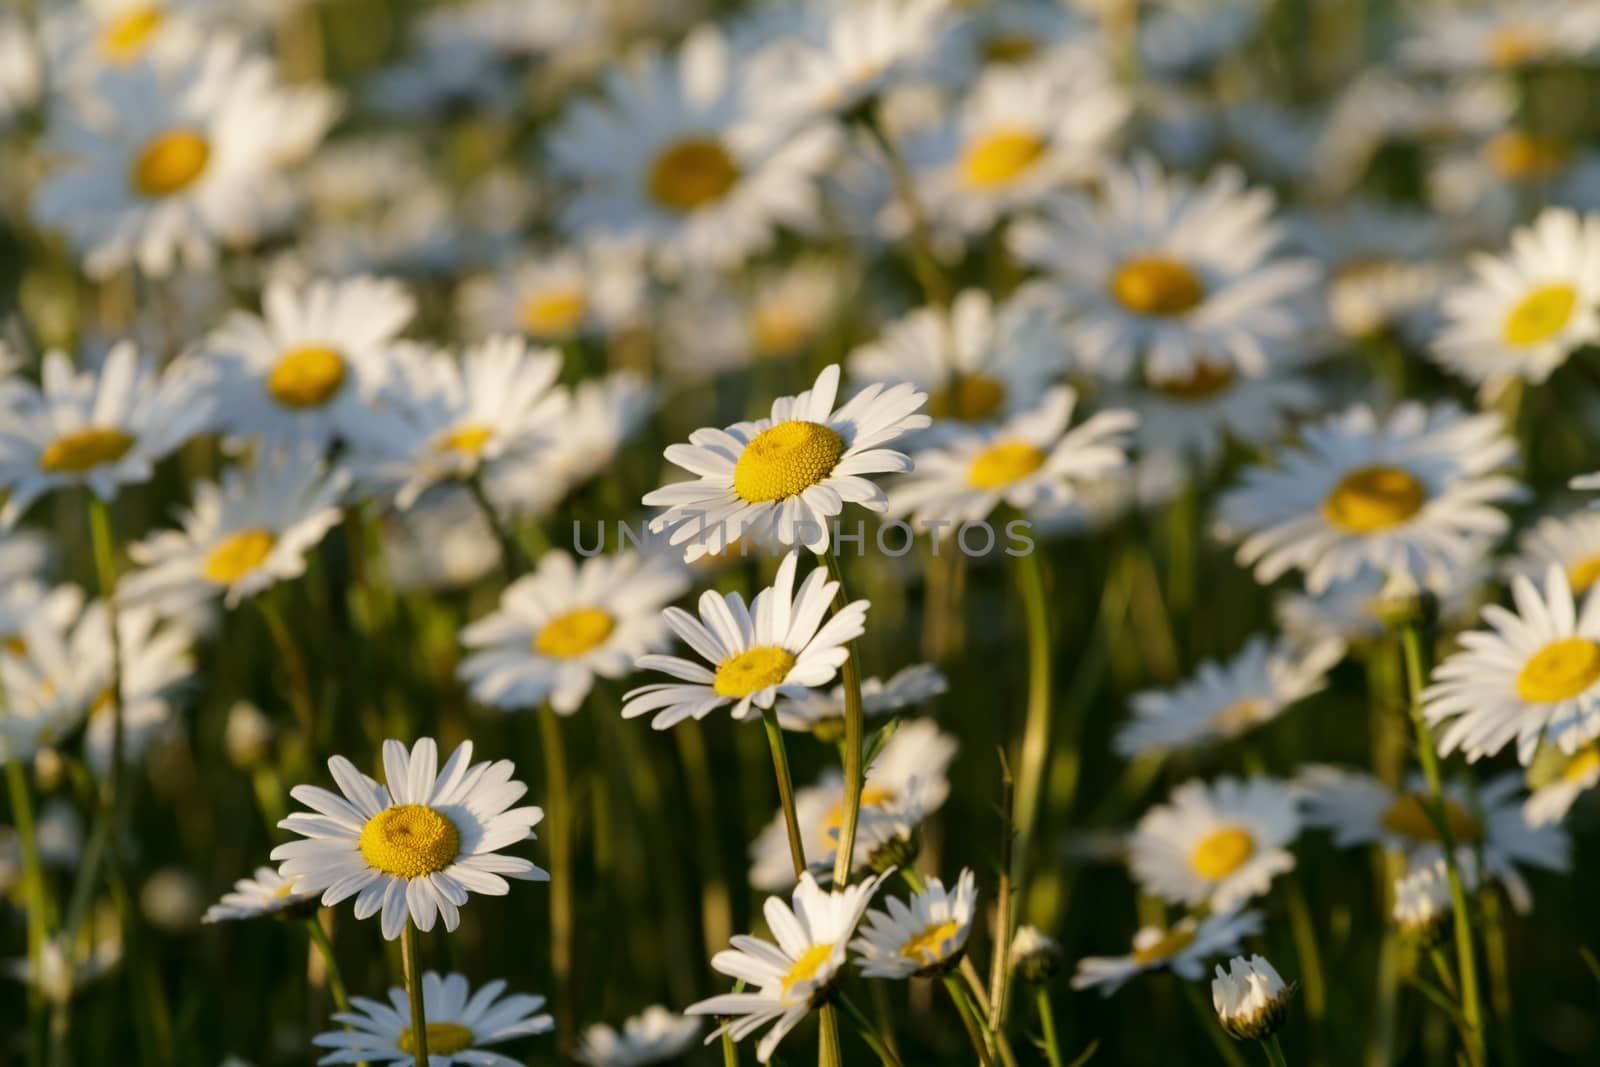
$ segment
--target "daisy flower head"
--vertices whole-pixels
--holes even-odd
[[[207,910],[202,919],[205,924],[280,915],[286,912],[315,910],[318,893],[300,888],[295,879],[283,877],[274,867],[262,866],[256,869],[251,877],[243,878],[235,882],[233,890],[225,894]]]
[[[1294,567],[1304,571],[1307,590],[1314,595],[1369,566],[1385,576],[1407,574],[1424,587],[1439,584],[1449,572],[1469,566],[1482,553],[1486,539],[1501,535],[1510,523],[1496,504],[1518,498],[1523,490],[1514,478],[1501,472],[1516,460],[1517,449],[1498,414],[1467,414],[1447,402],[1430,407],[1405,401],[1384,417],[1363,403],[1303,427],[1300,446],[1281,453],[1276,464],[1247,469],[1240,484],[1221,497],[1218,524],[1221,535],[1241,541],[1236,557],[1267,584]]]
[[[517,1067],[523,1061],[484,1047],[555,1030],[553,1016],[541,1013],[546,998],[527,994],[503,995],[508,983],[495,979],[473,992],[466,977],[454,973],[443,976],[429,970],[421,976],[429,1067]],[[387,1004],[362,997],[350,997],[352,1011],[336,1013],[332,1019],[344,1027],[313,1036],[312,1045],[331,1050],[317,1061],[320,1065],[359,1063],[402,1064],[414,1061],[416,1050],[407,991],[401,987],[390,988]]]
[[[144,61],[173,62],[198,44],[208,0],[90,0],[67,8],[51,8],[42,19],[43,35],[50,46],[52,64],[68,83],[80,87],[103,70],[128,67]]]
[[[1408,935],[1426,938],[1431,937],[1451,914],[1453,907],[1447,865],[1441,856],[1410,863],[1404,873],[1394,880],[1392,917],[1401,930]],[[1478,880],[1475,854],[1468,849],[1458,852],[1457,870],[1465,892],[1475,892]]]
[[[4,704],[4,714],[0,714],[0,762],[31,760],[40,749],[58,743],[77,729],[111,683],[111,652],[103,611],[90,612],[81,588],[64,584],[35,600],[36,606],[0,645],[0,691]]]
[[[1274,615],[1285,634],[1306,644],[1333,637],[1354,645],[1385,639],[1390,633],[1392,589],[1384,574],[1371,567],[1363,567],[1353,576],[1335,580],[1314,596],[1299,590],[1284,590],[1274,603]],[[1429,581],[1408,583],[1436,599],[1439,622],[1451,627],[1476,611],[1480,593],[1493,577],[1486,543],[1474,553],[1473,563],[1435,576]]]
[[[710,1015],[729,1018],[706,1038],[708,1044],[727,1032],[737,1043],[769,1024],[773,1024],[757,1045],[757,1060],[766,1064],[783,1038],[819,1003],[846,965],[848,945],[882,878],[874,876],[843,889],[822,890],[809,873],[803,873],[789,903],[778,897],[768,897],[762,911],[776,944],[747,934],[733,937],[731,949],[718,952],[711,961],[713,969],[755,987],[754,991],[718,995],[689,1006],[688,1015]]]
[[[1054,0],[963,9],[961,18],[947,35],[934,74],[957,87],[969,86],[978,71],[993,67],[1046,65],[1052,62],[1059,46],[1075,44],[1083,36],[1095,33],[1095,25],[1083,15]]]
[[[861,681],[862,712],[868,717],[879,716],[927,701],[945,692],[948,687],[947,679],[933,664],[923,663],[906,667],[887,679],[871,677]],[[786,730],[815,733],[821,740],[832,741],[843,735],[845,694],[841,684],[825,694],[812,690],[800,696],[780,698],[776,707],[779,723]]]
[[[1069,430],[1078,394],[1069,386],[1058,386],[1049,390],[1035,407],[990,428],[950,429],[940,445],[914,454],[914,471],[891,488],[888,512],[894,516],[910,515],[917,524],[980,522],[1003,504],[1022,510],[1059,508],[1072,500],[1082,485],[1126,466],[1125,437],[1137,420],[1129,411],[1100,411]]]
[[[1275,719],[1291,706],[1325,689],[1328,672],[1344,655],[1343,641],[1327,638],[1308,646],[1283,638],[1273,641],[1259,635],[1252,637],[1238,655],[1225,663],[1207,659],[1188,680],[1170,690],[1148,690],[1133,694],[1131,701],[1134,717],[1118,731],[1113,746],[1120,755],[1130,758],[1155,752],[1168,752],[1230,740]]]
[[[1058,942],[1032,925],[1025,924],[1019,926],[1010,944],[1008,954],[1010,966],[1026,981],[1041,982],[1053,976],[1061,961],[1062,947]]]
[[[1532,790],[1522,809],[1527,824],[1534,828],[1561,824],[1579,797],[1600,785],[1600,748],[1590,745],[1571,755],[1562,754],[1547,746],[1541,750],[1541,756],[1549,755],[1548,759],[1537,758],[1528,775]]]
[[[0,517],[0,527],[11,527],[38,497],[58,488],[83,485],[104,501],[114,499],[121,485],[148,482],[156,462],[208,427],[212,405],[208,379],[192,361],[182,360],[159,371],[151,361],[140,359],[132,341],[114,344],[97,371],[75,372],[67,354],[53,350],[44,356],[39,389],[24,384],[14,391],[0,435],[0,487],[10,491]]]
[[[1210,784],[1192,780],[1174,789],[1169,803],[1152,809],[1140,821],[1129,843],[1131,871],[1144,889],[1165,900],[1190,905],[1207,905],[1216,911],[1226,911],[1253,897],[1265,894],[1273,878],[1294,869],[1295,858],[1288,848],[1301,829],[1296,794],[1282,782],[1266,778],[1237,779],[1225,776]]]
[[[1283,234],[1271,218],[1274,202],[1269,190],[1246,188],[1243,175],[1232,167],[1219,170],[1200,186],[1164,174],[1150,157],[1140,157],[1130,169],[1108,167],[1099,203],[1075,194],[1051,200],[1042,218],[1016,222],[1010,233],[1010,245],[1021,259],[1048,272],[1062,287],[1064,300],[1072,311],[1076,358],[1087,372],[1123,379],[1141,366],[1146,379],[1157,382],[1188,380],[1206,363],[1251,376],[1270,371],[1272,350],[1292,344],[1308,321],[1300,304],[1319,276],[1315,262],[1275,255]]]
[[[305,838],[277,846],[271,854],[283,876],[295,879],[305,891],[322,891],[322,903],[330,907],[354,895],[356,917],[363,920],[381,912],[381,929],[386,940],[398,939],[408,919],[426,933],[442,915],[446,929],[453,931],[470,892],[504,896],[509,890],[504,877],[547,882],[549,874],[528,860],[500,853],[504,846],[534,837],[532,829],[544,816],[539,806],[509,807],[526,792],[526,785],[511,778],[515,770],[509,760],[471,764],[472,742],[463,742],[439,769],[436,742],[425,736],[409,749],[399,740],[386,740],[382,749],[387,787],[362,773],[341,755],[330,758],[328,766],[343,796],[312,785],[298,785],[290,794],[313,811],[292,813],[278,825]]]
[[[1600,515],[1590,509],[1560,515],[1546,517],[1519,535],[1516,553],[1502,563],[1502,571],[1508,578],[1520,575],[1536,581],[1543,578],[1551,566],[1560,567],[1566,574],[1575,597],[1585,595],[1600,577]]]
[[[954,966],[964,951],[975,913],[977,895],[974,871],[963,868],[954,890],[947,890],[939,878],[928,878],[925,888],[914,893],[908,903],[890,896],[886,911],[868,910],[860,936],[851,944],[862,972],[867,977],[898,979],[936,974]]]
[[[557,343],[575,337],[609,333],[635,321],[642,310],[645,286],[636,258],[600,245],[526,258],[470,280],[461,287],[458,301],[460,312],[470,331],[477,337],[520,332],[538,343]]]
[[[695,1043],[703,1027],[702,1020],[677,1014],[659,1005],[652,1005],[640,1013],[625,1020],[620,1030],[605,1024],[594,1024],[586,1028],[574,1056],[576,1060],[591,1067],[646,1067],[686,1055]]]
[[[307,555],[341,519],[340,499],[347,481],[341,471],[329,471],[315,454],[302,449],[259,455],[252,466],[234,466],[223,473],[220,483],[197,482],[191,507],[179,516],[179,529],[161,531],[129,547],[129,554],[138,567],[119,582],[118,599],[129,606],[148,606],[169,615],[221,598],[228,609],[278,582],[297,578],[305,572]]]
[[[552,550],[543,553],[534,572],[518,579],[504,590],[498,610],[464,628],[460,640],[471,651],[457,671],[479,702],[509,710],[531,708],[547,700],[560,715],[574,714],[588,694],[596,677],[619,678],[630,672],[639,657],[667,646],[669,631],[661,609],[688,589],[688,574],[676,561],[629,551],[576,561],[564,551]]]
[[[1271,963],[1258,954],[1248,959],[1234,956],[1226,970],[1218,963],[1211,986],[1213,1005],[1223,1029],[1237,1040],[1259,1040],[1275,1033],[1281,1025],[1295,988],[1293,983],[1286,984]]]
[[[648,493],[642,502],[667,509],[650,522],[653,533],[669,532],[669,544],[684,545],[687,562],[722,551],[735,539],[803,546],[817,553],[828,549],[830,522],[851,502],[881,513],[887,505],[886,493],[867,476],[911,470],[910,458],[885,446],[904,434],[930,426],[929,416],[917,413],[928,397],[908,384],[871,384],[835,409],[840,367],[833,363],[820,372],[811,390],[774,400],[769,418],[739,423],[725,429],[705,428],[693,432],[688,443],[668,446],[665,458],[697,476],[694,480],[671,484]]]
[[[1434,330],[1438,294],[1453,272],[1439,261],[1445,251],[1436,219],[1420,211],[1399,209],[1365,200],[1357,200],[1341,209],[1304,218],[1296,228],[1295,240],[1323,264],[1327,277],[1327,315],[1333,326],[1346,339],[1358,341],[1394,334],[1421,347]]]
[[[1085,957],[1079,960],[1071,984],[1074,990],[1095,988],[1108,998],[1130,979],[1148,971],[1166,969],[1187,981],[1199,981],[1204,977],[1206,961],[1219,956],[1231,956],[1239,953],[1245,938],[1258,935],[1262,928],[1262,915],[1258,910],[1214,912],[1202,918],[1186,917],[1169,927],[1144,926],[1135,934],[1130,954],[1116,957]]]
[[[1458,74],[1479,71],[1504,71],[1559,62],[1581,61],[1592,58],[1600,44],[1600,12],[1588,5],[1567,3],[1562,0],[1513,0],[1482,7],[1427,9],[1419,16],[1413,34],[1402,43],[1401,57],[1407,63],[1420,69]]]
[[[107,773],[114,757],[118,717],[121,721],[123,762],[136,766],[152,746],[170,737],[180,726],[175,703],[181,690],[192,685],[195,676],[194,635],[186,624],[147,608],[124,609],[115,613],[117,644],[115,662],[110,637],[113,616],[104,600],[90,604],[80,625],[88,635],[96,635],[91,646],[77,653],[85,659],[96,657],[103,686],[90,707],[83,742],[84,757],[97,774]],[[120,701],[112,702],[113,678],[120,678]]]
[[[1472,259],[1473,278],[1443,296],[1444,325],[1432,349],[1436,361],[1480,386],[1491,397],[1515,379],[1540,384],[1575,351],[1600,337],[1600,217],[1581,218],[1570,209],[1548,208],[1529,226],[1514,231],[1506,258],[1480,254]]]
[[[222,427],[239,439],[258,436],[269,442],[321,445],[371,417],[365,402],[386,377],[386,366],[396,338],[412,318],[416,304],[404,288],[394,281],[362,276],[337,281],[320,280],[301,286],[281,279],[269,283],[262,298],[262,315],[235,310],[205,344],[218,368],[224,393],[221,415]]]

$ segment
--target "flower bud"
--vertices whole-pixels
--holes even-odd
[[[1011,965],[1022,979],[1029,982],[1043,982],[1056,972],[1063,954],[1059,943],[1032,926],[1024,925],[1016,931],[1010,949]]]
[[[1288,1004],[1295,991],[1293,983],[1286,984],[1268,961],[1255,954],[1248,961],[1241,957],[1232,958],[1227,971],[1217,964],[1212,985],[1213,1004],[1222,1027],[1233,1037],[1240,1040],[1262,1040],[1275,1034],[1282,1025]]]

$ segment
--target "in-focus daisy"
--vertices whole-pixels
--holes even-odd
[[[1510,250],[1505,259],[1481,254],[1472,259],[1473,279],[1444,295],[1444,326],[1432,349],[1438,362],[1494,394],[1515,379],[1541,383],[1576,350],[1600,337],[1600,216],[1582,219],[1571,210],[1552,208],[1544,211],[1532,225],[1512,233]]]
[[[559,714],[574,713],[590,691],[595,677],[620,678],[628,674],[639,657],[667,646],[669,631],[661,609],[688,589],[687,573],[673,560],[630,552],[592,557],[577,564],[565,551],[551,550],[541,554],[536,570],[512,583],[502,594],[499,610],[467,626],[461,633],[462,644],[471,651],[457,671],[479,702],[509,710],[533,708],[547,699]]]
[[[1585,595],[1600,577],[1600,513],[1586,509],[1556,517],[1546,517],[1518,536],[1516,553],[1503,563],[1502,568],[1507,577],[1521,575],[1536,581],[1544,577],[1552,565],[1565,571],[1574,596]]]
[[[459,303],[462,317],[475,337],[520,332],[536,342],[556,343],[578,336],[608,333],[634,321],[643,309],[644,277],[632,257],[596,246],[525,259],[469,281],[461,288]]]
[[[1163,174],[1152,160],[1142,156],[1130,171],[1112,167],[1106,172],[1101,203],[1070,195],[1051,202],[1045,218],[1015,224],[1010,244],[1020,257],[1054,275],[1076,316],[1072,330],[1077,355],[1086,370],[1119,379],[1142,365],[1146,378],[1156,381],[1191,379],[1202,361],[1252,376],[1268,372],[1272,349],[1293,343],[1307,321],[1298,303],[1318,276],[1312,261],[1274,256],[1283,233],[1271,219],[1274,198],[1264,189],[1247,189],[1240,171],[1224,168],[1199,187]]]
[[[1131,953],[1117,957],[1085,957],[1079,960],[1071,984],[1077,990],[1097,988],[1103,996],[1110,996],[1131,978],[1150,970],[1167,969],[1186,981],[1200,981],[1205,972],[1205,963],[1212,958],[1238,954],[1244,939],[1259,934],[1262,928],[1262,914],[1254,910],[1213,913],[1203,918],[1186,917],[1169,927],[1143,926],[1134,937]]]
[[[1516,459],[1516,445],[1497,414],[1466,414],[1448,403],[1429,407],[1406,401],[1383,418],[1363,403],[1302,428],[1302,447],[1283,452],[1275,465],[1247,469],[1240,484],[1220,499],[1220,532],[1241,542],[1237,557],[1263,582],[1271,582],[1292,568],[1304,570],[1307,589],[1314,594],[1368,566],[1387,576],[1406,574],[1427,586],[1472,563],[1482,551],[1484,538],[1502,534],[1509,522],[1495,504],[1516,498],[1521,490],[1516,480],[1500,472]]]
[[[792,905],[777,897],[768,897],[762,910],[776,944],[746,934],[733,937],[731,949],[718,952],[710,962],[715,970],[756,988],[752,991],[714,996],[686,1008],[689,1015],[711,1015],[730,1019],[708,1035],[707,1044],[727,1032],[737,1043],[771,1022],[772,1026],[757,1046],[757,1059],[769,1063],[778,1044],[822,999],[846,964],[848,944],[881,880],[875,876],[840,890],[824,891],[806,872],[793,892]]]
[[[1130,702],[1135,716],[1117,733],[1113,747],[1124,757],[1189,748],[1229,740],[1276,718],[1287,708],[1326,688],[1328,671],[1343,657],[1344,645],[1338,639],[1325,639],[1307,647],[1283,638],[1273,642],[1259,635],[1251,638],[1237,656],[1226,662],[1207,660],[1198,667],[1195,674],[1172,690],[1149,690],[1133,694]]]
[[[939,878],[929,878],[925,888],[914,893],[907,904],[894,896],[887,900],[887,911],[868,910],[860,935],[852,944],[862,973],[868,977],[899,979],[938,973],[956,964],[964,951],[974,918],[977,895],[974,872],[964,868],[953,891],[947,890]]]
[[[555,1023],[551,1015],[539,1013],[545,1004],[545,997],[522,994],[503,996],[507,983],[503,980],[491,981],[473,993],[465,976],[453,973],[442,976],[430,970],[421,976],[429,1067],[518,1067],[522,1060],[484,1048],[523,1037],[553,1032]],[[332,1020],[348,1028],[316,1034],[311,1043],[320,1048],[334,1050],[319,1058],[318,1064],[370,1063],[399,1064],[413,1061],[416,1051],[407,992],[400,986],[389,990],[388,1003],[352,996],[350,1012],[335,1013]]]
[[[305,572],[307,554],[341,518],[339,501],[346,480],[340,472],[329,473],[318,458],[304,450],[259,456],[252,467],[235,467],[225,471],[220,484],[204,481],[195,484],[193,505],[179,517],[180,529],[161,531],[130,547],[129,555],[140,567],[119,581],[118,599],[129,605],[147,605],[169,615],[221,597],[228,608],[280,581],[295,579]]]
[[[534,837],[532,829],[544,816],[539,806],[509,807],[526,792],[526,785],[511,778],[515,768],[509,760],[471,764],[472,742],[463,742],[439,769],[435,740],[424,737],[409,750],[397,740],[384,741],[383,758],[388,785],[381,785],[338,755],[327,763],[343,797],[316,786],[298,785],[290,794],[314,811],[292,813],[278,825],[306,838],[278,846],[271,854],[283,876],[293,878],[307,891],[323,891],[322,903],[330,907],[354,895],[356,917],[362,920],[380,912],[384,938],[398,939],[408,919],[425,933],[442,914],[447,931],[455,929],[470,891],[501,896],[509,891],[504,877],[546,881],[550,875],[527,860],[499,852],[504,846]]]
[[[1537,758],[1529,774],[1532,791],[1523,806],[1523,815],[1529,826],[1538,827],[1561,823],[1581,795],[1600,785],[1600,747],[1590,745],[1569,757],[1546,748],[1553,755],[1549,766],[1541,767]]]
[[[862,710],[867,717],[881,715],[925,702],[945,692],[948,686],[946,679],[933,664],[923,663],[905,667],[886,680],[871,676],[861,682]],[[826,694],[812,690],[799,697],[780,698],[776,707],[779,724],[787,730],[815,733],[821,740],[832,741],[843,735],[845,690],[841,684]]]
[[[0,487],[10,491],[0,517],[0,526],[10,527],[42,494],[67,486],[84,485],[104,501],[115,498],[119,485],[149,481],[155,462],[207,427],[211,410],[209,383],[194,363],[185,360],[161,370],[139,357],[132,342],[120,342],[111,349],[99,371],[75,372],[70,358],[59,350],[44,356],[39,390],[25,384],[15,391],[0,430]]]
[[[1213,1005],[1223,1029],[1238,1040],[1262,1039],[1276,1032],[1283,1022],[1287,1006],[1294,993],[1294,985],[1285,983],[1274,967],[1263,957],[1254,954],[1249,960],[1239,957],[1231,959],[1227,971],[1218,963],[1211,987]]]
[[[646,1067],[686,1055],[697,1039],[703,1027],[702,1020],[679,1015],[659,1005],[653,1005],[625,1020],[620,1030],[605,1024],[594,1024],[585,1029],[573,1058],[591,1067]]]
[[[653,532],[670,532],[669,543],[683,546],[689,563],[740,538],[825,550],[830,542],[830,524],[847,503],[858,503],[872,511],[882,511],[888,502],[884,491],[866,476],[910,470],[912,461],[904,454],[884,447],[905,433],[929,426],[929,416],[917,414],[927,397],[909,385],[869,385],[836,410],[834,406],[839,383],[839,367],[836,363],[822,370],[811,390],[773,401],[770,417],[721,429],[706,428],[695,431],[687,444],[672,444],[665,452],[666,459],[698,476],[695,480],[671,484],[646,494],[643,503],[668,509],[650,522]]]
[[[1276,780],[1265,778],[1237,779],[1225,776],[1208,785],[1195,780],[1174,788],[1169,803],[1153,808],[1140,821],[1129,843],[1130,867],[1144,889],[1168,901],[1192,905],[1206,904],[1218,911],[1230,910],[1251,897],[1265,894],[1273,878],[1294,869],[1296,859],[1288,849],[1301,828],[1295,792]]]
[[[201,921],[208,923],[255,918],[276,915],[297,908],[314,910],[318,893],[299,888],[295,879],[286,878],[273,867],[261,866],[254,871],[253,876],[236,880],[233,890],[225,894],[206,911]]]

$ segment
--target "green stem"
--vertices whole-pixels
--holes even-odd
[[[1498,895],[1492,887],[1480,890],[1478,897],[1482,908],[1486,955],[1490,974],[1490,1003],[1499,1024],[1500,1050],[1499,1061],[1508,1067],[1516,1067],[1519,1061],[1516,1044],[1516,1034],[1509,952],[1505,934],[1503,909]]]
[[[819,1067],[844,1067],[840,1044],[836,1012],[831,1003],[823,1003],[819,1015],[819,1044],[818,1057]]]
[[[1003,1032],[1009,999],[1008,981],[1011,972],[1009,951],[1013,930],[1013,856],[1012,825],[1015,784],[1004,750],[1000,748],[998,755],[1001,769],[1002,797],[1000,808],[1000,835],[999,884],[997,889],[995,926],[997,949],[992,953],[990,983],[988,997],[988,1021],[992,1051],[997,1043],[997,1036]]]
[[[967,990],[953,974],[946,974],[943,978],[944,985],[956,1007],[973,1046],[983,1067],[993,1067],[993,1060],[980,1022]]]
[[[903,1067],[900,1059],[887,1036],[880,1036],[876,1028],[857,1006],[841,993],[837,998],[838,1003],[856,1026],[859,1034],[877,1056],[884,1067]]]
[[[113,718],[112,756],[104,802],[108,811],[115,812],[120,799],[125,751],[125,728],[121,687],[121,653],[115,605],[116,577],[114,558],[114,539],[109,511],[105,502],[91,492],[88,496],[88,507],[99,593],[106,603],[109,621],[113,663],[113,676],[108,691],[110,702],[109,710]]]
[[[1052,1004],[1047,986],[1040,982],[1036,991],[1037,1008],[1043,1033],[1044,1047],[1050,1067],[1062,1067],[1063,1062],[1060,1051]]]
[[[1287,1067],[1287,1062],[1277,1036],[1273,1034],[1268,1036],[1260,1042],[1266,1054],[1268,1062],[1271,1067]]]
[[[1326,989],[1323,976],[1323,968],[1317,934],[1302,875],[1296,873],[1288,882],[1287,902],[1296,951],[1300,964],[1300,977],[1306,1008],[1307,1020],[1315,1043],[1320,1045],[1323,1025],[1326,1015]]]
[[[314,915],[304,920],[312,942],[322,958],[326,970],[329,990],[337,1010],[341,1012],[349,1012],[349,1003],[346,989],[330,937],[324,929],[319,918]]]
[[[416,1067],[429,1067],[429,1055],[426,1016],[421,976],[417,969],[418,935],[414,923],[408,918],[405,924],[402,940],[402,960],[404,979],[409,1002],[414,1063]]]
[[[13,820],[21,847],[28,906],[26,912],[29,976],[27,1002],[29,1026],[28,1062],[35,1067],[43,1062],[45,1053],[44,1040],[46,1007],[41,983],[43,947],[48,936],[47,909],[50,905],[37,843],[32,803],[26,771],[22,762],[14,760],[6,763],[6,774]]]
[[[542,755],[544,760],[550,820],[550,954],[556,1006],[561,1013],[561,1032],[574,1033],[571,996],[572,953],[574,922],[574,910],[570,810],[570,786],[559,719],[547,703],[538,710]]]
[[[864,778],[864,721],[859,664],[853,641],[846,644],[847,657],[841,669],[845,699],[845,754],[843,764],[845,793],[838,848],[835,858],[833,876],[834,885],[841,888],[849,884]],[[843,609],[848,602],[838,557],[830,551],[819,554],[836,586],[833,607],[835,614]]]
[[[519,540],[502,519],[489,497],[483,483],[481,474],[475,474],[464,483],[495,538],[500,551],[502,569],[507,580],[513,580],[530,570],[530,562],[526,551]]]
[[[942,307],[950,304],[950,290],[933,252],[932,231],[917,194],[913,174],[887,131],[879,108],[870,106],[862,112],[863,125],[882,151],[895,190],[908,219],[908,252],[912,270],[930,302]]]
[[[305,660],[281,613],[269,598],[270,594],[264,593],[254,598],[289,677],[291,707],[309,746],[315,746],[318,741],[316,704]]]
[[[770,748],[781,805],[786,827],[792,862],[797,880],[806,869],[806,862],[794,796],[794,792],[783,733],[775,709],[770,707],[761,710]]]

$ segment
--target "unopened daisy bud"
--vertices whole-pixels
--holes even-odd
[[[224,742],[229,759],[239,769],[250,769],[268,758],[275,730],[270,720],[255,704],[241,699],[234,703],[228,712]]]
[[[1061,961],[1062,951],[1058,942],[1031,925],[1023,925],[1016,931],[1010,949],[1011,966],[1023,980],[1031,982],[1043,982],[1055,973]]]
[[[1238,1040],[1265,1040],[1278,1032],[1295,989],[1294,983],[1286,984],[1268,961],[1259,955],[1253,955],[1248,961],[1242,957],[1233,957],[1226,972],[1220,964],[1216,966],[1212,989],[1213,1004],[1223,1029]]]

